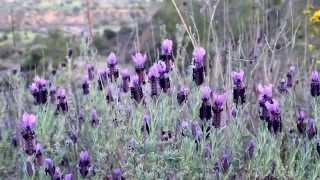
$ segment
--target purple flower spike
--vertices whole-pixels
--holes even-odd
[[[140,103],[143,97],[143,91],[141,86],[140,83],[139,77],[136,74],[131,80],[130,86],[131,98],[135,100],[136,102]]]
[[[56,112],[66,112],[68,111],[68,107],[66,95],[66,92],[64,88],[59,88],[57,91],[57,97],[58,101],[57,108]]]
[[[240,104],[244,104],[246,99],[245,90],[245,86],[243,84],[244,75],[244,71],[242,70],[238,71],[240,72],[233,71],[231,76],[232,76],[233,81],[234,85],[233,92],[233,100],[236,104],[237,106],[240,102]]]
[[[288,89],[287,82],[285,79],[281,79],[279,83],[278,90],[280,93],[288,93]]]
[[[160,60],[161,61],[158,61],[157,65],[159,73],[162,75],[165,73],[166,73],[166,63],[165,62]]]
[[[229,153],[225,152],[224,152],[221,158],[221,163],[223,171],[226,171],[224,172],[228,171],[229,168],[231,164],[230,160],[230,156]]]
[[[94,66],[90,64],[86,64],[86,68],[89,79],[89,80],[93,80],[94,78]]]
[[[296,121],[297,125],[297,128],[300,134],[305,134],[306,126],[305,120],[306,116],[305,112],[301,110],[299,111],[298,111],[296,115],[297,117],[297,123]]]
[[[185,101],[186,103],[187,97],[188,99],[189,89],[185,87],[180,87],[180,88],[177,94],[177,100],[179,104],[180,105],[182,105]]]
[[[39,166],[41,166],[43,163],[43,149],[41,144],[37,143],[35,147],[35,154],[36,152],[35,157],[35,164]]]
[[[306,117],[306,113],[304,111],[300,110],[301,111],[298,111],[296,115],[298,120],[301,121],[303,121]]]
[[[34,76],[36,77],[32,80],[39,86],[44,86],[48,83],[47,82],[45,79],[38,77],[40,76]]]
[[[158,95],[159,79],[159,75],[158,64],[153,64],[149,70],[148,75],[151,88],[151,96],[156,96]]]
[[[255,152],[256,145],[256,141],[253,139],[252,139],[247,143],[245,151],[247,159],[251,159],[253,156],[254,150]]]
[[[313,71],[311,74],[311,80],[317,82],[319,81],[319,73],[317,71]]]
[[[202,86],[200,89],[202,96],[202,100],[205,101],[209,100],[210,98],[211,92],[212,92],[210,87],[208,86]]]
[[[130,82],[131,87],[136,87],[140,86],[139,79],[140,78],[136,75],[132,77],[131,84]]]
[[[266,99],[272,98],[272,84],[264,85],[259,84],[258,86],[258,90],[260,94],[260,97]]]
[[[52,160],[48,158],[44,160],[45,168],[45,172],[47,176],[49,174],[52,178],[54,175],[56,170],[54,169],[56,169]]]
[[[142,122],[143,120],[142,124],[141,131],[147,131],[147,132],[149,135],[151,130],[150,123],[150,118],[146,113],[143,117]]]
[[[203,66],[203,63],[206,52],[205,49],[201,47],[196,47],[198,48],[195,48],[192,55],[193,55],[193,58],[195,65],[201,67],[199,66]]]
[[[66,97],[66,92],[64,88],[59,88],[57,91],[57,97]]]
[[[213,103],[212,107],[213,115],[214,115],[212,121],[212,123],[213,127],[218,128],[221,126],[221,113],[223,110],[223,106],[225,99],[225,94],[213,94]]]
[[[89,172],[90,163],[90,159],[88,151],[81,151],[79,156],[79,160],[78,164],[79,170],[80,173],[83,178],[87,176]]]
[[[82,78],[82,87],[83,93],[84,95],[88,95],[89,93],[89,76],[88,75],[84,75]]]
[[[223,108],[223,104],[225,100],[225,94],[213,94],[213,104],[217,109],[221,109]]]
[[[36,121],[36,119],[35,115],[31,114],[25,112],[23,115],[22,119],[22,123],[21,125],[23,129],[33,129],[35,125]]]
[[[317,71],[313,71],[311,75],[311,94],[313,97],[320,96],[320,84],[319,73]]]
[[[158,65],[157,64],[153,64],[150,68],[148,74],[149,79],[155,78],[159,78],[159,72]]]
[[[144,68],[144,64],[146,60],[147,57],[146,54],[136,53],[136,54],[132,56],[133,61],[136,67],[137,68],[141,69]]]
[[[200,142],[202,135],[202,131],[198,123],[195,121],[196,122],[192,122],[191,127],[192,135],[198,145],[199,141]]]
[[[295,73],[296,67],[293,65],[292,64],[289,68],[289,70],[287,74],[287,78],[286,85],[289,89],[290,88],[293,86],[293,77]]]
[[[204,57],[206,53],[204,48],[200,47],[196,48],[195,48],[193,52],[193,61],[194,65],[192,75],[193,80],[198,86],[202,84],[204,81],[204,68],[203,64],[204,60]]]
[[[244,76],[244,71],[242,70],[238,71],[240,72],[233,71],[232,74],[232,78],[234,82],[235,85],[241,84],[243,82]]]
[[[312,139],[317,133],[317,129],[315,120],[312,118],[311,117],[308,121],[307,128],[307,132],[309,139]]]
[[[272,99],[270,103],[268,100],[265,104],[265,107],[269,114],[268,119],[266,120],[268,124],[268,128],[270,132],[274,132],[275,134],[281,131],[282,130],[282,126],[280,110],[278,102],[276,100]]]
[[[275,100],[273,100],[273,103],[268,102],[267,101],[265,105],[266,105],[267,110],[271,113],[278,113],[279,111],[279,105],[277,101]]]
[[[117,62],[117,58],[115,54],[116,53],[111,52],[108,56],[107,58],[107,62],[109,66],[113,66],[117,64],[118,60]]]
[[[95,108],[93,108],[91,112],[91,124],[94,128],[98,123],[98,117],[97,112]]]
[[[35,101],[33,102],[37,105],[41,104],[45,104],[47,102],[47,98],[48,92],[46,85],[47,87],[47,81],[45,79],[38,77],[40,76],[35,76],[34,80],[33,78],[33,82],[30,86],[30,89]]]
[[[130,78],[130,73],[128,69],[126,68],[121,70],[121,75],[123,79],[127,79]]]
[[[122,178],[122,172],[121,168],[116,168],[112,170],[112,180],[121,180]]]
[[[162,43],[161,47],[161,51],[162,55],[171,55],[172,53],[172,48],[173,44],[172,40],[168,39],[165,39]]]
[[[129,70],[127,69],[122,69],[121,71],[122,81],[121,90],[126,93],[127,92],[129,91],[130,75]]]
[[[211,119],[212,115],[212,110],[211,112],[212,107],[209,100],[212,92],[209,86],[202,86],[200,90],[202,95],[202,103],[200,109],[199,116],[201,120],[207,120]]]
[[[70,174],[67,174],[65,175],[63,180],[73,180],[73,176],[70,172]]]

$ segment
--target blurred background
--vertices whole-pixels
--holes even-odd
[[[122,63],[130,62],[130,55],[137,50],[147,52],[152,59],[156,59],[158,55],[158,49],[162,38],[170,38],[176,41],[183,41],[188,36],[183,29],[185,28],[181,22],[177,10],[173,5],[171,0],[1,0],[0,15],[0,73],[16,69],[26,72],[31,70],[41,72],[49,67],[57,68],[64,58],[67,48],[72,48],[77,59],[75,63],[81,64],[82,55],[79,51],[80,45],[84,37],[90,39],[91,43],[92,54],[105,56],[111,51],[115,51]],[[285,21],[288,28],[291,22],[292,27],[298,29],[291,29],[292,33],[296,33],[296,47],[299,47],[299,40],[304,43],[305,37],[304,27],[305,17],[302,13],[308,3],[316,8],[320,3],[316,0],[231,0],[227,1],[211,0],[177,0],[176,4],[181,14],[197,40],[203,44],[216,41],[223,42],[222,47],[219,43],[219,50],[224,51],[229,41],[236,42],[242,38],[244,43],[242,46],[244,51],[239,57],[249,57],[253,44],[249,42],[255,41],[257,32],[268,32],[267,37],[271,39],[276,37],[272,34],[278,32]],[[281,38],[278,42],[279,47],[285,44],[286,40]],[[183,44],[188,51],[190,44],[190,41]],[[214,11],[214,21],[210,23],[212,11]],[[210,32],[214,27],[215,33]],[[212,48],[217,46],[213,43]]]

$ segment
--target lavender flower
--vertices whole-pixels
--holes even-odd
[[[43,149],[41,144],[37,143],[35,147],[35,164],[38,166],[42,166],[43,162],[43,157],[44,159],[43,154]]]
[[[276,100],[272,100],[272,103],[268,102],[265,103],[265,105],[269,113],[269,115],[270,119],[267,121],[268,125],[268,128],[270,132],[274,132],[275,134],[279,132],[281,132],[282,128],[281,116],[278,102]]]
[[[66,95],[65,89],[63,88],[59,88],[57,91],[57,97],[58,101],[57,108],[57,112],[64,112],[64,113],[68,111],[68,105]]]
[[[97,126],[99,122],[97,112],[95,108],[94,107],[91,111],[91,123],[92,127],[96,127]]]
[[[162,61],[158,61],[157,65],[160,76],[159,79],[160,88],[164,91],[162,92],[167,92],[170,88],[171,84],[170,82],[170,78],[168,73],[169,69],[168,71],[168,65],[166,65],[166,63]]]
[[[173,134],[174,133],[170,130],[161,130],[161,140],[163,141],[167,141],[172,138]]]
[[[177,94],[177,100],[179,104],[180,105],[182,105],[185,101],[186,103],[187,97],[188,99],[189,89],[185,87],[180,87],[180,88]]]
[[[41,104],[45,104],[47,101],[48,92],[47,87],[47,81],[45,79],[41,78],[38,76],[37,76],[33,79],[33,83],[30,85],[30,89],[35,101],[33,102],[37,105]]]
[[[204,81],[204,63],[203,65],[205,54],[206,54],[205,49],[201,47],[198,47],[194,49],[193,54],[193,60],[194,64],[193,71],[193,80],[198,86],[202,84]]]
[[[295,71],[296,67],[295,69],[295,66],[291,65],[289,68],[289,70],[286,76],[287,76],[287,80],[286,83],[287,81],[286,85],[289,89],[290,88],[293,86],[293,78]]]
[[[23,114],[21,126],[23,130],[31,130],[35,127],[36,119],[35,115],[24,112],[26,113]]]
[[[139,82],[139,78],[138,76],[134,76],[131,81],[130,89],[131,93],[131,98],[135,100],[138,103],[140,103],[143,98],[143,93],[142,88]]]
[[[212,107],[209,100],[210,99],[211,91],[210,87],[206,86],[202,86],[200,90],[201,90],[202,98],[202,103],[200,109],[199,116],[201,120],[207,120],[211,119],[212,115],[212,110],[211,112]]]
[[[94,66],[90,64],[87,64],[86,67],[89,80],[93,80],[94,78]]]
[[[223,106],[225,99],[225,94],[213,94],[213,104],[212,106],[213,116],[214,114],[212,122],[213,127],[218,128],[221,126],[221,113],[223,110]]]
[[[111,80],[112,81],[117,79],[119,75],[119,71],[116,66],[118,62],[117,59],[116,55],[112,52],[111,52],[107,58],[107,62],[109,70],[110,70],[109,75],[109,77]]]
[[[66,54],[67,58],[71,58],[73,53],[73,52],[72,48],[67,48],[67,50]]]
[[[161,53],[164,55],[171,55],[172,53],[172,51],[173,47],[172,49],[173,44],[172,40],[168,39],[166,39],[162,42],[161,49]]]
[[[196,122],[192,122],[191,127],[192,135],[195,140],[197,144],[201,142],[200,141],[202,136],[202,131],[198,123],[195,121]]]
[[[245,97],[246,99],[245,92],[245,87],[243,83],[244,75],[243,69],[238,72],[232,72],[232,78],[234,83],[233,94],[233,98],[234,102],[238,105],[238,103],[243,104],[245,103]]]
[[[70,172],[70,174],[66,174],[63,179],[64,180],[73,180],[73,176]]]
[[[85,115],[83,110],[80,110],[79,115],[78,113],[78,117],[79,123],[80,123],[84,122],[85,118]]]
[[[279,93],[284,94],[284,93],[288,93],[288,88],[287,83],[285,79],[281,79],[279,83],[278,88]]]
[[[188,121],[183,120],[180,124],[181,132],[181,134],[182,136],[186,136],[188,131],[189,126],[190,126]]]
[[[22,118],[21,127],[21,134],[24,140],[25,150],[25,151],[28,155],[32,155],[35,151],[35,134],[33,129],[35,126],[36,121],[36,117],[32,114],[26,113],[24,113]]]
[[[251,139],[247,144],[245,150],[246,157],[247,159],[251,159],[253,156],[254,150],[255,152],[256,145],[256,141],[253,139]]]
[[[301,134],[305,134],[306,127],[306,123],[305,120],[306,116],[305,112],[300,110],[301,111],[298,111],[296,115],[297,117],[297,123],[296,121],[298,132]]]
[[[230,156],[229,153],[225,152],[222,154],[222,155],[221,159],[220,159],[223,171],[225,172],[228,171],[229,168],[231,164],[230,160]]]
[[[82,177],[84,178],[88,175],[89,171],[90,163],[90,159],[88,151],[81,151],[79,157],[78,165],[79,171]]]
[[[259,93],[259,99],[258,97],[260,109],[259,113],[261,121],[262,120],[268,121],[269,119],[269,114],[267,109],[265,105],[266,102],[272,103],[272,84],[268,84],[263,86],[264,85],[258,84],[258,88],[257,89]]]
[[[150,134],[151,129],[150,122],[150,118],[146,113],[143,117],[142,122],[141,131],[144,132],[142,131],[147,131],[148,134]]]
[[[47,176],[49,174],[52,178],[54,175],[56,170],[56,166],[55,168],[53,161],[50,159],[48,158],[44,160],[45,168],[45,172]]]
[[[89,93],[89,79],[88,75],[84,75],[82,78],[82,87],[83,93],[84,95],[88,95]]]
[[[206,52],[204,48],[200,47],[196,47],[198,48],[195,48],[192,55],[193,55],[193,59],[196,66],[203,66],[203,63]]]
[[[107,64],[110,66],[114,66],[118,63],[117,58],[115,54],[115,53],[112,52],[108,55],[107,60]]]
[[[135,149],[136,142],[134,138],[130,138],[128,141],[128,149],[131,151]]]
[[[158,94],[159,78],[159,73],[158,66],[157,64],[153,64],[150,68],[148,74],[148,76],[151,88],[151,96],[157,96]]]
[[[138,74],[139,79],[139,83],[141,84],[145,84],[145,79],[144,68],[144,64],[146,60],[147,57],[146,54],[136,53],[136,54],[132,56],[133,61],[135,65],[135,69],[137,74]]]
[[[55,171],[53,175],[52,177],[51,175],[51,179],[54,180],[61,180],[61,173],[59,167],[56,167]]]
[[[116,168],[112,170],[112,180],[122,180],[123,179],[122,175],[122,171],[121,168]]]
[[[172,56],[172,48],[173,44],[172,40],[166,39],[162,42],[161,49],[161,54],[160,59],[165,62],[165,72],[169,72],[171,69],[172,64],[171,66],[171,64],[173,59]]]
[[[122,84],[121,88],[122,86],[122,91],[125,92],[125,93],[129,91],[130,75],[129,70],[127,69],[123,69],[121,72],[122,80]]]
[[[320,96],[320,80],[319,75],[317,71],[313,71],[311,75],[311,94],[313,97]]]
[[[315,120],[312,118],[311,117],[308,121],[307,126],[307,132],[309,139],[312,139],[317,133],[317,129]]]

